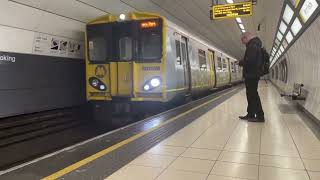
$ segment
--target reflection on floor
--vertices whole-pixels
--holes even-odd
[[[259,91],[261,97],[266,118],[266,123],[250,123],[246,121],[239,120],[237,116],[245,114],[246,106],[245,90],[242,91],[212,110],[205,114],[193,123],[182,129],[158,145],[136,159],[106,179],[107,180],[218,180],[238,180],[242,179],[265,180],[320,180],[320,142],[308,128],[296,113],[280,111],[279,107],[288,104],[285,100],[281,99],[277,91],[272,85],[261,81]]]

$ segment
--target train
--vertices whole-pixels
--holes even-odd
[[[91,103],[94,107],[95,111],[103,114],[104,110],[112,104],[112,108],[111,112],[127,112],[131,111],[136,112],[146,111],[150,107],[161,107],[168,103],[177,101],[191,97],[197,97],[203,94],[230,84],[238,83],[242,81],[242,68],[236,64],[237,60],[201,39],[158,14],[145,12],[131,12],[131,13],[116,15],[105,15],[88,22],[85,35],[86,47],[85,57],[86,61],[86,93],[87,101]]]

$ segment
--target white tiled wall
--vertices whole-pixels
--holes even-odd
[[[306,89],[308,93],[307,98],[303,105],[306,109],[316,117],[320,120],[320,50],[320,38],[319,34],[320,26],[320,18],[318,17],[313,23],[295,43],[289,50],[286,54],[288,65],[288,83],[284,86],[282,82],[276,82],[278,86],[283,87],[281,88],[289,92],[292,88],[294,83],[301,83],[305,85],[304,89]]]
[[[0,51],[4,51],[22,53],[32,53],[33,44],[35,35],[38,32],[46,34],[80,41],[84,40],[85,23],[89,20],[107,13],[107,12],[90,6],[77,0],[59,0],[55,1],[45,0],[18,0],[14,1],[6,0],[0,0]]]

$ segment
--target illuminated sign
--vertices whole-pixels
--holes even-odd
[[[215,5],[212,7],[212,11],[211,18],[214,19],[233,18],[245,16],[251,16],[252,14],[252,2],[244,2],[242,3],[238,3],[222,5]]]
[[[149,21],[145,22],[142,22],[141,24],[141,28],[145,29],[146,28],[153,28],[157,26],[157,23],[154,21]]]

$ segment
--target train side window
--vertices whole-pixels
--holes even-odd
[[[288,77],[288,72],[287,61],[285,58],[284,63],[284,68],[285,72],[283,73],[285,73],[284,75],[285,79],[284,77],[284,82],[287,83]]]
[[[200,49],[198,50],[198,54],[199,62],[200,70],[206,70],[207,68],[206,58],[206,54],[205,51],[204,51]]]
[[[235,73],[235,65],[232,61],[231,63],[231,72],[234,73]]]
[[[176,40],[175,42],[176,48],[176,56],[177,64],[180,65],[182,64],[181,53],[180,45],[180,41]]]
[[[227,69],[227,62],[225,58],[223,58],[223,68],[224,70]]]
[[[185,63],[187,59],[187,53],[186,44],[185,43],[181,43],[181,49],[182,57],[182,61]]]
[[[278,66],[275,67],[276,74],[275,77],[276,75],[276,80],[278,80]]]
[[[217,66],[218,64],[217,68],[217,72],[221,72],[222,70],[222,59],[223,58],[219,57],[217,59]]]

